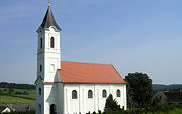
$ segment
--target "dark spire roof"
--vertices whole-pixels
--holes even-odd
[[[49,6],[48,7],[48,8],[44,17],[42,24],[40,26],[43,28],[50,28],[48,27],[53,26],[57,28],[57,30],[61,31],[62,30],[56,22],[53,15]]]

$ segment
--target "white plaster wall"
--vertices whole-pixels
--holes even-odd
[[[49,82],[55,82],[55,76],[58,68],[59,70],[61,67],[61,57],[60,42],[60,32],[56,32],[54,28],[53,27],[49,27],[49,28],[48,32],[46,29],[45,34],[45,48],[44,63],[45,63],[44,65],[45,69],[44,73],[45,73],[44,77],[44,81]],[[55,41],[55,46],[54,48],[50,48],[50,38],[53,37],[54,37]],[[54,65],[54,70],[51,70],[51,65]]]
[[[79,114],[79,112],[84,113],[96,111],[97,113],[99,109],[100,110],[103,112],[104,110],[106,98],[102,98],[102,91],[105,89],[107,92],[107,98],[110,93],[114,96],[112,97],[117,100],[118,104],[120,104],[120,105],[122,109],[123,105],[126,110],[126,94],[125,90],[126,86],[125,84],[65,84],[64,87],[64,108],[64,114],[72,114],[76,113]],[[72,99],[72,91],[76,89],[78,98],[76,99]],[[92,90],[93,92],[93,98],[89,99],[88,96],[88,90]],[[118,88],[121,92],[121,97],[116,98],[116,92]]]
[[[40,76],[42,80],[43,78],[44,80],[44,61],[42,57],[44,56],[38,55],[37,60],[37,77]],[[40,73],[40,65],[42,65],[42,71]]]
[[[58,87],[57,99],[58,103],[58,110],[59,114],[63,114],[64,110],[64,87],[62,83],[57,83]]]
[[[60,41],[60,32],[55,29],[54,27],[50,26],[49,29],[45,29],[45,30],[42,29],[38,30],[38,40],[37,57],[37,76],[41,76],[42,79],[46,82],[55,82],[55,77],[57,69],[60,69],[61,67],[61,58]],[[54,40],[55,44],[54,48],[50,48],[50,38],[53,37],[54,37]],[[42,49],[40,49],[40,38],[42,38]],[[39,69],[40,69],[40,65],[42,65],[42,71],[40,74]],[[54,66],[54,67],[51,66],[55,65]],[[53,69],[55,70],[50,70]]]
[[[44,94],[44,88],[41,82],[39,81],[41,80],[39,80],[36,85],[36,114],[44,114],[43,112],[44,108],[43,105],[44,107],[44,100],[43,102]],[[41,106],[41,113],[39,111],[39,103]],[[41,88],[41,95],[39,95],[39,88]]]
[[[10,113],[11,111],[8,107],[4,109],[1,113]]]
[[[50,114],[50,106],[51,104],[55,104],[56,105],[56,109],[57,111],[59,107],[58,106],[58,100],[57,91],[58,93],[57,84],[55,83],[50,83],[48,84],[44,84],[44,98],[43,96],[44,102],[44,113],[42,114]]]

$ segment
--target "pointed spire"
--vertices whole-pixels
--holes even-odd
[[[50,5],[50,1],[48,0],[48,7],[45,15],[43,21],[40,26],[43,28],[50,28],[48,27],[53,26],[57,28],[57,30],[62,31],[62,30],[59,26],[55,20],[53,13],[51,11]]]

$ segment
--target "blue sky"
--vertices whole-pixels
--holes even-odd
[[[182,0],[51,0],[51,8],[57,22],[63,30],[61,33],[61,42],[62,60],[67,61],[89,62],[100,63],[113,64],[118,71],[123,77],[127,75],[127,73],[138,72],[147,73],[155,84],[182,84],[182,6]],[[41,23],[47,8],[47,0],[0,0],[0,50],[1,54],[0,59],[0,81],[14,82],[19,83],[28,83],[32,84],[36,78],[36,59],[37,39],[37,35],[36,31]]]

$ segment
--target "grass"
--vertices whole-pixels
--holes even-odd
[[[36,100],[31,100],[17,97],[5,96],[0,96],[0,103],[34,103],[35,101]]]
[[[0,96],[0,103],[35,103],[36,93],[36,91],[35,90],[23,89],[13,89],[13,92],[9,93],[8,89],[5,91],[4,92],[5,88],[0,88],[0,89],[2,92],[2,94]],[[16,94],[17,92],[22,93],[20,94]],[[25,91],[27,94],[24,94]]]
[[[162,112],[160,111],[161,112],[158,111],[154,113],[146,113],[149,114],[182,114],[182,109],[180,108],[176,108],[172,110],[166,113],[167,112]]]

